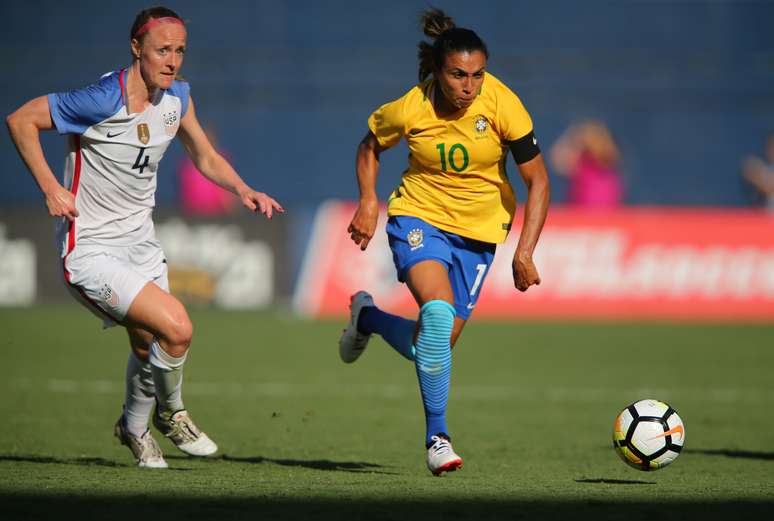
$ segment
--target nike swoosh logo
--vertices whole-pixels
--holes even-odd
[[[114,134],[111,134],[109,130],[107,134],[106,133],[107,138],[111,138],[115,137],[124,133],[125,131],[118,132]]]
[[[659,438],[678,433],[680,434],[680,438],[683,439],[684,437],[684,429],[682,425],[679,425],[674,428],[667,431],[662,434],[655,436],[654,439]]]
[[[425,373],[432,375],[436,375],[442,373],[443,367],[439,364],[428,365],[420,363],[418,366],[419,370]]]

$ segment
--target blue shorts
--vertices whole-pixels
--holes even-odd
[[[457,317],[467,320],[476,304],[481,287],[493,261],[496,245],[467,238],[441,230],[416,217],[404,216],[393,216],[388,219],[386,229],[400,283],[405,281],[408,270],[420,261],[435,260],[447,267],[454,296],[454,303]]]

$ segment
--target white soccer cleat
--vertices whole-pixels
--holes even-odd
[[[438,476],[443,472],[452,472],[462,467],[462,458],[454,452],[450,440],[440,435],[436,435],[431,438],[433,443],[427,450],[427,466],[434,476]]]
[[[128,446],[135,458],[138,466],[142,468],[169,468],[165,460],[158,444],[148,429],[141,437],[134,436],[126,430],[122,415],[116,423],[114,429],[114,434],[122,444]]]
[[[154,413],[153,420],[154,425],[163,435],[171,440],[179,450],[187,454],[193,456],[209,456],[217,452],[218,448],[216,444],[203,432],[195,425],[186,410],[180,410],[168,416],[166,413],[163,417],[158,412]]]
[[[358,359],[365,349],[370,339],[371,335],[358,332],[357,325],[360,313],[364,307],[374,307],[375,305],[372,297],[367,291],[359,291],[350,297],[350,302],[351,318],[349,323],[342,333],[339,342],[339,354],[343,362],[347,363],[351,363]]]

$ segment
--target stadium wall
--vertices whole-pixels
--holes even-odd
[[[590,212],[556,205],[552,207],[535,256],[543,283],[523,293],[514,290],[510,264],[519,231],[519,217],[507,242],[501,247],[482,287],[475,313],[476,318],[509,319],[751,321],[774,322],[774,216],[758,211],[709,208],[633,208],[616,211]],[[397,282],[384,228],[385,212],[381,215],[377,233],[365,253],[352,243],[345,231],[356,207],[352,201],[327,201],[314,211],[280,216],[270,221],[241,212],[222,218],[196,218],[164,210],[155,212],[156,232],[169,261],[171,290],[188,305],[213,306],[225,309],[258,309],[291,303],[295,313],[312,318],[345,318],[350,295],[361,288],[369,290],[382,308],[408,316],[415,314],[416,307],[405,286]],[[5,211],[0,218],[0,307],[72,301],[61,280],[61,268],[53,238],[53,220],[38,209]]]
[[[154,214],[156,234],[162,245],[168,262],[171,291],[188,304],[207,306],[211,305],[226,309],[257,309],[286,302],[292,290],[293,264],[288,260],[292,257],[288,219],[276,218],[271,221],[241,212],[232,216],[213,218],[184,216],[176,212],[160,210]],[[0,306],[23,306],[49,302],[71,301],[62,281],[62,266],[54,240],[54,221],[39,208],[5,210],[0,218]]]
[[[711,209],[647,208],[592,212],[557,206],[551,209],[534,258],[543,282],[522,294],[514,288],[510,264],[519,234],[518,221],[505,244],[498,247],[498,253],[481,290],[475,313],[476,318],[515,319],[749,321],[774,321],[774,216],[756,211]],[[354,203],[331,201],[319,208],[293,301],[296,312],[313,317],[348,317],[349,296],[361,288],[370,291],[381,308],[410,317],[416,313],[416,305],[405,286],[397,282],[384,226],[387,214],[382,210],[377,233],[363,253],[344,232],[355,210]]]

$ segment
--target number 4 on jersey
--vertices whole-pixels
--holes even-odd
[[[143,174],[144,169],[148,167],[149,163],[149,156],[147,155],[144,156],[144,163],[143,160],[143,155],[147,147],[141,147],[138,155],[131,169],[139,169],[141,174]]]

